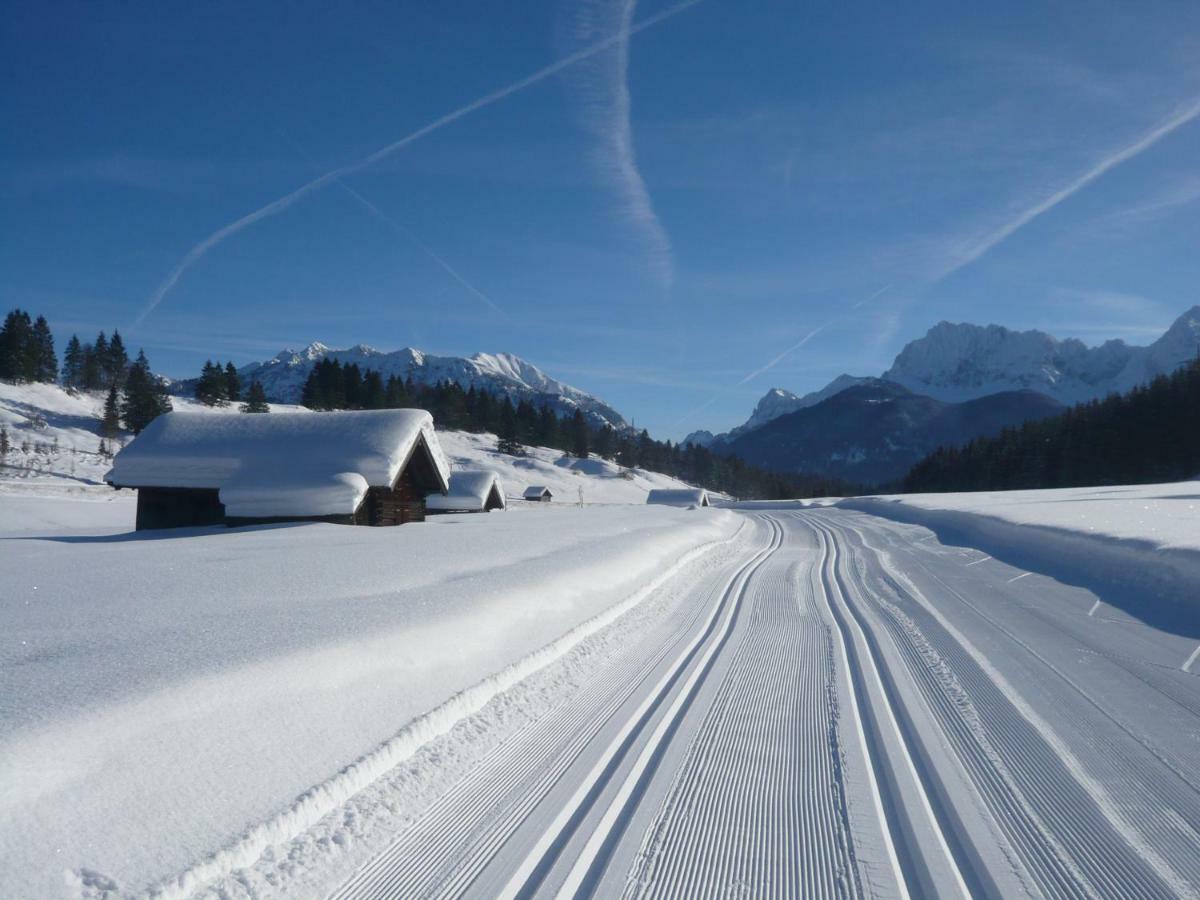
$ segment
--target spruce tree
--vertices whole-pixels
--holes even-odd
[[[391,409],[403,408],[408,405],[409,399],[403,382],[396,376],[392,374],[387,381],[385,391],[385,407]]]
[[[0,424],[0,461],[6,458],[11,449],[10,439],[6,425]]]
[[[126,427],[135,434],[139,433],[159,415],[171,410],[171,403],[161,382],[153,376],[144,352],[140,351],[137,359],[130,369],[126,380],[121,409],[122,418]]]
[[[518,439],[516,411],[510,399],[506,396],[500,410],[497,447],[498,452],[515,456],[523,455],[523,449]]]
[[[227,396],[226,391],[227,387],[224,373],[219,365],[215,364],[210,360],[206,360],[195,388],[195,397],[201,402],[208,406],[222,405],[225,401]]]
[[[119,431],[121,414],[117,387],[114,383],[109,389],[104,406],[104,410],[101,425],[101,434],[109,438],[116,436]]]
[[[101,362],[104,372],[104,376],[108,383],[120,386],[123,382],[129,365],[129,359],[119,332],[115,330],[108,345],[107,352]]]
[[[253,379],[246,393],[246,401],[239,407],[242,413],[269,413],[270,409],[264,389],[259,381]]]
[[[44,383],[56,383],[58,376],[58,361],[55,353],[53,337],[45,316],[39,316],[33,326],[31,351],[34,361],[33,380]]]
[[[101,386],[101,370],[98,357],[93,344],[88,343],[82,346],[82,358],[79,385],[82,389],[91,391],[98,390]]]
[[[362,394],[362,408],[371,410],[386,408],[387,394],[381,375],[376,370],[368,369],[363,377]]]
[[[0,379],[21,382],[36,380],[38,369],[38,356],[32,322],[28,313],[19,309],[15,309],[6,316],[4,324],[0,329]]]
[[[63,359],[63,381],[66,386],[72,388],[81,387],[81,380],[83,372],[84,352],[77,335],[73,334],[66,347]]]
[[[233,362],[230,361],[226,364],[224,372],[225,394],[226,399],[232,402],[235,402],[241,399],[241,381]]]
[[[93,356],[93,362],[96,368],[96,379],[93,389],[106,388],[110,385],[107,376],[109,364],[109,344],[105,333],[101,330],[92,346]]]
[[[589,428],[582,410],[576,408],[571,422],[572,454],[580,459],[587,459],[589,455]]]
[[[301,392],[301,403],[304,407],[315,410],[327,409],[327,403],[321,383],[318,370],[315,366],[309,373]]]

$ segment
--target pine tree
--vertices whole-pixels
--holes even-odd
[[[82,346],[82,359],[79,383],[79,387],[85,390],[98,390],[101,386],[101,371],[98,358],[93,344],[88,343]]]
[[[101,425],[101,434],[110,438],[116,436],[119,431],[121,414],[117,387],[114,383],[109,389],[104,406],[104,410]]]
[[[139,434],[155,417],[171,410],[171,404],[164,386],[152,374],[144,352],[139,351],[138,358],[130,368],[125,385],[121,410],[122,418],[126,427],[135,434]]]
[[[73,334],[66,347],[63,359],[63,383],[70,388],[82,387],[81,382],[83,372],[84,352],[77,335]]]
[[[105,333],[101,330],[92,346],[93,356],[93,364],[95,368],[95,383],[91,389],[107,388],[109,384],[107,377],[109,362],[109,344]]]
[[[387,394],[382,377],[376,370],[368,369],[363,377],[362,396],[362,405],[364,409],[374,410],[386,408],[387,400]]]
[[[587,459],[589,455],[589,428],[582,410],[577,408],[573,415],[571,423],[571,438],[572,444],[571,451],[574,456],[580,459]]]
[[[269,413],[270,409],[264,389],[259,381],[253,380],[248,389],[246,395],[246,402],[241,405],[240,411],[244,413]]]
[[[227,397],[227,387],[225,375],[220,366],[206,359],[195,388],[195,397],[201,402],[208,406],[223,405]]]
[[[241,399],[241,381],[233,362],[229,361],[226,365],[224,370],[225,398],[232,402],[236,402]]]
[[[0,460],[6,459],[11,449],[10,439],[6,425],[0,425]]]
[[[301,404],[308,409],[321,410],[328,408],[326,400],[317,368],[315,366],[309,373],[303,386],[301,394]]]
[[[110,384],[122,385],[124,381],[129,365],[129,359],[119,332],[115,330],[108,345],[107,351],[101,361],[105,379]]]
[[[497,451],[508,455],[519,456],[524,455],[524,450],[518,438],[516,412],[510,399],[506,396],[501,407],[499,419]]]
[[[387,381],[385,391],[385,408],[394,409],[407,407],[409,401],[408,395],[403,382],[396,376],[392,374]]]
[[[55,353],[53,337],[47,321],[44,316],[39,315],[32,328],[32,343],[30,351],[34,362],[34,368],[32,374],[32,380],[44,383],[56,383],[58,376],[58,361]]]
[[[4,324],[0,331],[0,379],[18,382],[32,381],[36,379],[38,368],[38,357],[31,318],[28,313],[19,309],[15,309],[6,316]]]

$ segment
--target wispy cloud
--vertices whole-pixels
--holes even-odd
[[[1061,188],[1024,210],[1004,224],[968,245],[935,277],[934,282],[939,282],[976,261],[1031,222],[1059,205],[1115,167],[1139,155],[1175,131],[1200,117],[1200,99],[1194,99],[1129,143],[1110,153]]]
[[[597,141],[596,164],[616,194],[618,212],[632,230],[638,243],[642,246],[652,274],[664,289],[670,289],[674,281],[674,266],[670,240],[655,211],[644,179],[638,167],[632,132],[629,75],[630,38],[637,0],[591,0],[578,8],[576,25],[580,40],[591,42],[600,34],[615,33],[621,37],[608,52],[595,58],[579,80],[584,99],[584,123]]]
[[[154,292],[133,325],[140,325],[150,313],[154,311],[176,285],[183,274],[210,251],[233,235],[264,219],[282,212],[298,201],[330,184],[369,167],[430,134],[479,110],[492,105],[547,79],[566,69],[616,46],[627,45],[631,36],[670,18],[697,4],[702,0],[684,0],[635,24],[629,24],[624,28],[533,73],[459,107],[361,159],[325,173],[264,206],[224,226],[196,245],[189,251]]]

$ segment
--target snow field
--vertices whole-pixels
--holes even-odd
[[[3,691],[11,706],[0,735],[0,847],[4,847],[0,894],[62,895],[64,869],[74,870],[80,891],[97,878],[135,892],[158,882],[164,895],[184,894],[211,877],[252,863],[265,849],[295,836],[353,793],[518,679],[568,650],[700,546],[729,538],[739,522],[734,514],[638,509],[555,510],[554,515],[443,517],[435,524],[378,530],[315,526],[5,540],[0,546],[0,615],[4,619]],[[113,820],[111,809],[137,810]]]

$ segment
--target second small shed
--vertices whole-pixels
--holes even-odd
[[[469,470],[458,470],[451,475],[449,490],[445,496],[439,493],[431,494],[426,500],[427,512],[432,513],[468,513],[489,512],[495,509],[506,510],[506,502],[502,484],[497,474],[491,471]]]
[[[539,485],[534,485],[526,488],[522,498],[527,501],[538,502],[551,502],[553,498],[552,493],[548,487]]]
[[[648,494],[646,502],[651,505],[663,505],[686,508],[697,507],[707,507],[711,505],[707,491],[703,489],[651,489]]]

